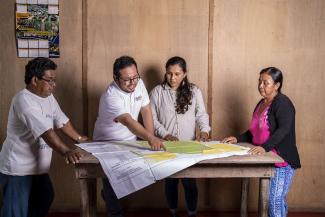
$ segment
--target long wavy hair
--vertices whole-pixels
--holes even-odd
[[[188,80],[187,76],[186,76],[181,83],[177,89],[175,111],[179,114],[183,114],[187,112],[189,108],[190,107],[188,106],[192,104],[192,98],[193,96],[192,91],[194,84],[190,83]],[[166,63],[165,68],[167,72],[169,66],[176,65],[176,64],[180,67],[181,67],[184,73],[187,73],[187,69],[186,62],[183,58],[177,56],[170,58]],[[163,86],[168,85],[167,79],[165,73],[165,80],[164,78]]]

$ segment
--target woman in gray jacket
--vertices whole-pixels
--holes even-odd
[[[207,141],[209,137],[210,126],[209,125],[209,117],[206,111],[201,91],[197,86],[189,82],[187,78],[187,69],[185,59],[176,56],[169,59],[165,65],[166,70],[165,79],[163,83],[155,87],[151,92],[150,99],[153,115],[155,131],[156,135],[168,141],[187,140],[194,140]],[[181,181],[183,185],[188,213],[191,217],[196,216],[197,202],[198,193],[195,179],[186,178],[182,178]],[[171,214],[174,217],[178,216],[177,212],[178,194],[177,188],[179,179],[167,179],[165,181],[165,193]],[[200,128],[199,131],[196,135],[196,127]]]

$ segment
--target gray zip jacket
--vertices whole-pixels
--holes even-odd
[[[201,132],[205,132],[209,133],[211,129],[209,125],[209,117],[206,111],[204,103],[202,94],[199,88],[194,85],[192,91],[193,96],[192,99],[192,103],[189,107],[188,111],[184,114],[177,114],[175,109],[176,101],[176,91],[172,90],[168,85],[158,85],[151,91],[150,96],[150,102],[152,110],[154,122],[155,134],[162,138],[169,134],[175,136],[180,140],[194,140],[196,136],[196,127],[198,127]]]

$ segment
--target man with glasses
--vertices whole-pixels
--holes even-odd
[[[49,59],[40,57],[29,61],[25,68],[25,80],[26,88],[22,90],[14,96],[11,105],[8,118],[7,131],[7,136],[3,144],[0,154],[0,185],[3,189],[3,200],[0,217],[25,217],[29,216],[38,217],[42,217],[46,216],[54,197],[53,187],[48,172],[50,167],[52,154],[52,149],[60,153],[65,159],[66,163],[76,163],[82,155],[79,149],[72,145],[68,145],[61,140],[54,130],[54,127],[58,128],[66,135],[78,143],[87,140],[87,137],[80,135],[74,128],[68,118],[61,110],[57,102],[52,93],[56,86],[56,71],[57,65]]]
[[[104,140],[119,141],[134,140],[138,137],[148,141],[153,150],[159,150],[164,147],[161,140],[154,136],[154,131],[152,114],[148,94],[143,82],[140,78],[135,60],[131,57],[127,56],[123,56],[115,60],[113,68],[113,81],[102,95],[100,99],[99,110],[98,116],[95,125],[94,134],[93,136],[94,140]],[[122,209],[116,196],[108,180],[109,179],[103,179],[103,185],[102,196],[106,203],[107,210],[110,217],[122,217]],[[142,117],[144,125],[143,127],[137,120],[140,113]]]

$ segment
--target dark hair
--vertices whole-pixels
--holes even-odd
[[[267,67],[269,68],[265,68],[260,71],[260,75],[265,73],[271,76],[273,81],[276,83],[279,83],[280,85],[278,89],[278,92],[281,93],[281,91],[283,80],[283,76],[281,70],[275,67]]]
[[[192,99],[193,95],[192,96],[192,91],[194,84],[190,83],[187,78],[187,75],[183,80],[180,85],[177,89],[177,95],[175,108],[177,113],[179,114],[183,114],[188,111],[189,105],[193,104],[192,103]],[[187,72],[187,67],[186,62],[183,58],[177,56],[170,58],[166,63],[165,68],[167,72],[169,66],[177,65],[182,68],[182,69],[186,74]],[[165,74],[165,79],[163,83],[163,85],[167,85],[167,79]]]
[[[57,66],[51,59],[43,57],[38,57],[29,61],[27,65],[25,67],[25,84],[28,85],[31,81],[31,79],[35,76],[38,78],[42,78],[44,75],[46,70],[56,70]]]
[[[120,74],[120,70],[121,70],[125,68],[130,66],[135,65],[137,71],[138,71],[137,67],[137,63],[136,62],[132,57],[128,56],[122,56],[118,58],[117,58],[114,63],[113,68],[113,73],[114,77],[119,78]]]

